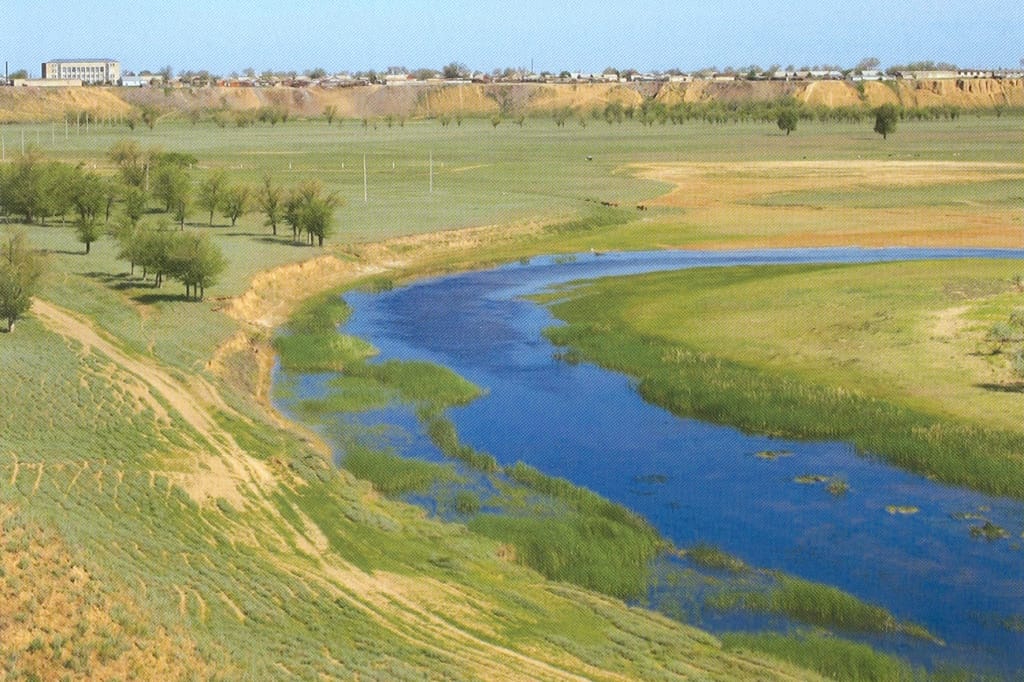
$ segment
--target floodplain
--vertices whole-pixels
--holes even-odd
[[[807,122],[789,137],[767,124],[610,125],[594,118],[562,128],[540,117],[516,124],[467,118],[461,124],[299,121],[238,129],[167,121],[150,130],[94,126],[87,134],[47,124],[2,126],[8,163],[24,139],[47,156],[114,175],[106,150],[121,138],[196,156],[193,183],[219,167],[235,182],[257,183],[268,173],[282,183],[317,178],[346,201],[335,213],[337,233],[320,249],[271,235],[258,212],[208,226],[199,211],[187,227],[209,234],[227,256],[228,269],[203,304],[130,275],[111,238],[102,238],[87,256],[59,219],[24,227],[32,244],[49,252],[50,270],[33,313],[0,342],[2,418],[3,587],[13,593],[32,583],[40,593],[3,631],[4,674],[49,676],[61,670],[102,678],[164,670],[174,677],[316,675],[380,677],[625,677],[807,678],[809,668],[838,679],[924,675],[903,662],[815,634],[716,637],[593,590],[544,577],[529,566],[549,531],[445,522],[380,493],[402,493],[364,452],[360,471],[379,488],[335,466],[319,436],[268,408],[274,332],[310,296],[362,285],[385,288],[429,276],[549,254],[668,248],[711,249],[862,245],[1024,247],[1024,166],[1020,158],[1020,119],[965,115],[953,121],[907,121],[884,142],[864,124]],[[965,261],[663,275],[589,285],[555,312],[586,317],[595,339],[621,325],[627,374],[648,370],[629,365],[629,344],[653,339],[737,366],[775,398],[774,385],[844,392],[890,404],[901,414],[927,413],[959,439],[959,459],[923,451],[906,468],[985,491],[1020,499],[1020,391],[1004,353],[991,352],[985,332],[1023,302],[1011,263]],[[428,393],[436,383],[458,398],[469,389],[447,373],[395,366],[361,375],[364,400]],[[517,476],[572,508],[563,520],[585,530],[594,511],[640,529],[642,548],[652,545],[642,524],[582,492],[521,469]],[[894,434],[863,424],[839,436],[882,456]],[[768,417],[750,425],[738,408],[718,419],[746,429],[814,436]],[[64,591],[60,574],[33,563],[37,556],[56,556],[86,588]],[[342,368],[367,349],[354,342],[333,350]],[[813,405],[788,417],[809,426],[828,421]],[[453,475],[405,466],[409,481]],[[974,453],[992,431],[1006,450]],[[849,604],[821,587],[814,598]],[[470,511],[475,502],[465,497],[452,503]],[[433,431],[447,434],[440,410]]]

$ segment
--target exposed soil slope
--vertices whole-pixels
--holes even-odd
[[[966,108],[991,108],[997,106],[1024,106],[1024,80],[954,79],[937,81],[865,82],[862,91],[845,81],[796,82],[697,82],[673,84],[645,83],[612,84],[602,83],[568,85],[544,84],[415,84],[396,86],[375,85],[338,89],[308,88],[228,88],[224,87],[180,88],[0,88],[0,122],[56,120],[85,111],[98,118],[123,116],[144,106],[155,107],[165,113],[226,110],[251,110],[266,106],[286,107],[292,116],[321,116],[326,106],[335,106],[339,116],[353,118],[389,116],[419,117],[443,114],[488,115],[497,112],[540,115],[565,107],[583,111],[604,106],[611,101],[634,106],[652,96],[670,105],[680,102],[773,100],[788,95],[808,104],[832,107],[865,104],[872,107],[890,100],[911,107],[950,105]]]

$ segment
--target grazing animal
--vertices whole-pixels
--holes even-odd
[[[647,206],[643,204],[639,204],[635,207],[640,211],[645,211],[647,210]]]

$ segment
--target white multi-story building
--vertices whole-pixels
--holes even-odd
[[[41,73],[43,79],[80,80],[84,83],[101,83],[117,84],[121,78],[120,62],[110,59],[63,59],[43,62]]]

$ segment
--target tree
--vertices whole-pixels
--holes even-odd
[[[23,232],[12,232],[5,235],[0,243],[0,317],[7,322],[7,332],[13,332],[15,322],[31,307],[31,300],[44,269],[42,259],[30,249]]]
[[[324,116],[329,126],[332,124],[338,113],[336,105],[327,105],[324,109]]]
[[[787,136],[797,128],[798,115],[795,109],[789,108],[788,107],[780,110],[777,117],[777,124],[779,129],[785,131]]]
[[[91,244],[99,239],[102,233],[101,226],[97,218],[93,216],[81,215],[76,219],[75,226],[78,241],[84,244],[85,248],[85,254],[89,255],[91,248]]]
[[[143,230],[137,223],[133,223],[129,217],[125,216],[117,222],[113,232],[119,248],[117,255],[118,259],[129,261],[131,275],[134,276],[135,264],[142,261],[142,243],[141,234]]]
[[[234,227],[238,218],[246,213],[248,210],[251,191],[249,187],[245,185],[237,185],[226,188],[223,193],[223,198],[221,202],[221,206],[224,216],[231,220],[231,226]]]
[[[226,267],[226,261],[219,249],[204,235],[192,233],[177,233],[168,244],[169,251],[167,265],[169,275],[183,283],[186,288],[186,297],[201,301],[205,294],[205,288],[214,284]]]
[[[324,194],[323,185],[317,181],[309,181],[301,184],[290,193],[284,203],[284,214],[286,222],[292,227],[293,239],[297,242],[300,235],[306,233],[310,245],[316,240],[321,247],[324,239],[332,233],[334,208],[340,204],[339,198],[334,193]]]
[[[184,229],[184,225],[192,206],[191,192],[186,192],[176,197],[171,210],[171,214],[173,218],[178,224],[180,229]]]
[[[324,239],[332,233],[334,208],[337,202],[332,196],[326,197],[317,197],[303,206],[300,216],[303,227],[311,242],[316,238],[319,246],[323,246]]]
[[[129,223],[133,226],[137,225],[145,213],[146,209],[147,200],[145,192],[141,188],[135,187],[129,187],[125,193],[124,198],[124,213]]]
[[[11,80],[22,79],[28,79],[29,77],[28,71],[24,69],[20,69],[10,73],[9,77]],[[1024,63],[1024,60],[1021,61]]]
[[[458,62],[452,62],[442,68],[442,74],[444,78],[449,80],[463,78],[468,75],[469,71],[466,65]]]
[[[879,106],[874,110],[875,118],[874,131],[882,135],[885,140],[887,135],[895,131],[897,121],[899,117],[899,112],[895,105],[889,103]]]
[[[265,225],[272,228],[273,235],[277,236],[277,225],[282,221],[284,208],[283,199],[283,190],[279,187],[274,185],[270,174],[263,177],[263,184],[257,196],[260,209],[266,217]]]
[[[624,118],[625,112],[624,108],[621,102],[615,101],[607,104],[603,112],[604,118],[608,124],[617,123],[621,124]]]
[[[219,169],[211,172],[199,187],[197,202],[200,207],[209,212],[209,225],[213,226],[213,216],[215,211],[221,204],[227,184],[227,175],[224,170]]]
[[[159,112],[155,107],[145,106],[141,108],[140,116],[141,120],[148,128],[152,130],[160,116]]]
[[[163,277],[169,270],[171,250],[175,233],[167,230],[164,224],[155,229],[142,229],[137,233],[137,241],[138,264],[143,267],[143,277],[145,278],[150,271],[154,274],[154,287],[161,288],[163,281]]]
[[[118,168],[125,183],[131,186],[139,187],[143,185],[145,177],[145,161],[143,153],[139,144],[133,140],[119,140],[107,152],[108,157]]]
[[[853,69],[858,72],[862,72],[866,70],[877,70],[880,65],[880,60],[875,57],[864,57]]]
[[[152,175],[152,193],[155,198],[163,202],[165,211],[170,213],[182,198],[191,193],[191,181],[186,170],[177,164],[165,162],[161,162],[156,168]]]

